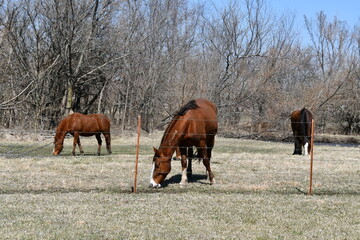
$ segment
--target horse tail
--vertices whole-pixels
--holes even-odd
[[[304,109],[301,109],[300,118],[301,132],[301,136],[304,136],[305,142],[305,143],[309,141],[308,131],[309,129],[309,125],[308,118],[309,120],[308,111],[306,108],[302,108]]]

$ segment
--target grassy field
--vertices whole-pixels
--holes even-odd
[[[119,137],[112,140],[113,155],[107,155],[104,145],[102,157],[96,156],[96,138],[82,139],[86,156],[71,156],[71,140],[67,138],[65,149],[59,157],[52,157],[52,139],[38,141],[26,140],[20,141],[0,140],[0,239],[259,239],[360,239],[360,170],[359,147],[328,145],[317,145],[315,149],[314,170],[314,196],[308,196],[309,174],[309,156],[292,156],[293,144],[233,139],[217,138],[213,153],[212,166],[217,184],[209,185],[203,165],[197,162],[193,164],[193,177],[186,186],[180,186],[181,169],[179,161],[172,161],[172,171],[168,176],[162,189],[148,189],[152,157],[152,146],[158,147],[162,135],[158,133],[151,136],[142,136],[141,143],[137,194],[132,193],[136,136]]]

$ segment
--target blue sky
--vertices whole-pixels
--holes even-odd
[[[331,20],[335,16],[337,16],[339,20],[345,21],[351,26],[357,23],[358,25],[360,22],[360,0],[266,0],[269,6],[274,12],[275,14],[280,15],[284,13],[292,13],[296,14],[297,22],[302,23],[305,15],[310,18],[315,18],[317,12],[323,11]],[[210,0],[218,6],[223,6],[230,1],[228,0]]]
[[[352,27],[355,23],[359,24],[360,12],[360,0],[268,0],[268,3],[275,13],[285,13],[289,11],[295,13],[297,17],[298,22],[303,22],[303,16],[305,15],[310,18],[315,18],[317,12],[323,11],[329,18],[329,20],[334,18],[335,15],[339,20],[346,21]]]
[[[310,19],[316,20],[316,14],[323,11],[327,17],[327,21],[332,21],[335,16],[342,21],[346,21],[348,25],[350,30],[356,23],[360,27],[360,0],[266,0],[267,3],[272,12],[278,16],[280,16],[283,14],[295,14],[295,24],[294,28],[300,33],[304,41],[307,42],[308,34],[305,27],[304,19],[304,15]],[[208,0],[220,8],[227,5],[230,0]],[[243,0],[237,0],[240,2]]]

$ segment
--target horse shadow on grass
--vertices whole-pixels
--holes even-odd
[[[196,174],[192,174],[192,176],[190,177],[188,177],[188,183],[194,183],[194,182],[202,184],[210,185],[210,182],[206,182],[208,178],[207,175]],[[179,184],[181,181],[181,174],[178,174],[174,175],[168,179],[166,179],[162,184],[161,183],[162,187],[166,187],[170,184]]]

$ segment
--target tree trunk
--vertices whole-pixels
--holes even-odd
[[[73,91],[73,87],[70,79],[69,81],[68,79],[67,84],[66,100],[65,111],[65,116],[68,116],[70,114],[72,107]]]

